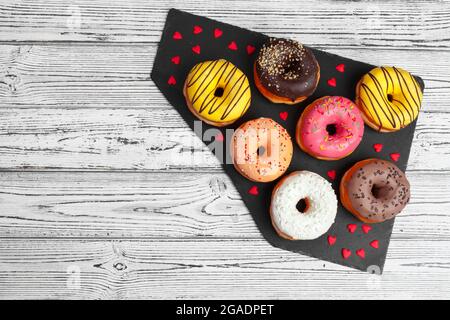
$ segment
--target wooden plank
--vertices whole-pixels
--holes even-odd
[[[125,107],[140,108],[169,107],[168,103],[150,78],[150,74],[157,45],[94,45],[0,45],[0,108],[9,107],[25,107],[33,106],[70,108],[91,107],[121,108]],[[387,64],[400,66],[423,77],[427,86],[423,109],[430,112],[447,112],[446,106],[442,101],[450,101],[449,79],[450,75],[450,62],[445,51],[417,51],[370,49],[343,49],[331,48],[330,52],[377,65]]]
[[[153,173],[129,172],[0,172],[0,237],[6,238],[17,237],[74,237],[179,238],[205,237],[218,238],[262,238],[236,190],[227,176],[222,173]],[[450,229],[450,203],[447,198],[450,187],[450,172],[409,172],[408,176],[412,186],[412,201],[396,221],[394,233],[395,238],[440,240],[449,239]]]
[[[389,251],[384,273],[381,277],[274,248],[262,240],[165,240],[161,239],[133,241],[127,240],[56,240],[30,239],[26,241],[9,239],[0,241],[0,298],[72,298],[95,299],[189,298],[256,299],[266,298],[279,299],[296,298],[319,299],[356,299],[397,298],[400,291],[402,299],[421,298],[449,299],[450,295],[450,264],[449,241],[403,240],[393,240]]]
[[[0,170],[15,170],[133,170],[208,171],[221,172],[220,163],[205,145],[198,139],[173,108],[131,109],[110,109],[102,108],[68,109],[20,108],[0,109]],[[421,113],[416,130],[408,168],[412,170],[450,170],[450,162],[441,160],[449,157],[448,142],[450,138],[450,113]]]
[[[450,46],[448,36],[450,25],[448,18],[450,14],[450,4],[446,1],[427,2],[419,1],[362,1],[328,2],[308,1],[296,6],[289,0],[264,2],[258,1],[252,3],[228,0],[221,1],[219,7],[215,1],[181,0],[166,2],[159,2],[143,0],[131,0],[124,2],[112,2],[107,0],[61,1],[52,0],[25,1],[5,0],[0,6],[0,40],[7,41],[79,41],[110,42],[158,42],[167,10],[174,7],[257,31],[263,32],[273,36],[286,36],[300,39],[309,44],[316,46],[358,47],[362,46],[409,49],[416,48],[448,50]]]

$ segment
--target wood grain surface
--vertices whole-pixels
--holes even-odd
[[[96,0],[59,1],[5,0],[0,3],[0,299],[62,299],[241,298],[245,299],[282,298],[348,298],[450,299],[450,112],[450,1],[260,1],[140,0],[118,1]],[[412,202],[396,221],[383,276],[373,275],[275,248],[264,241],[235,189],[215,158],[187,126],[150,80],[150,73],[167,11],[171,6],[274,36],[295,38],[309,45],[340,55],[378,65],[397,65],[423,77],[426,85],[423,108],[418,121],[407,173],[412,186]]]

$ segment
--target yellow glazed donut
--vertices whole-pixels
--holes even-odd
[[[209,124],[216,126],[225,126],[234,122],[242,116],[247,110],[251,102],[251,93],[248,79],[245,74],[229,61],[222,59],[211,61],[205,61],[194,66],[189,73],[185,82],[183,91],[188,107],[195,116]]]
[[[402,69],[394,67],[378,67],[373,69],[368,73],[364,75],[358,83],[356,89],[356,103],[362,112],[365,123],[374,129],[381,132],[390,132],[397,131],[407,126],[417,118],[421,106],[422,98],[422,92],[418,83],[410,73]]]

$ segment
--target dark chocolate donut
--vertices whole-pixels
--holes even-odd
[[[300,97],[305,97],[309,96],[315,91],[320,75],[320,70],[319,65],[312,51],[295,40],[271,38],[268,42],[264,44],[255,63],[255,71],[262,86],[270,92],[277,96],[288,98],[294,101]]]
[[[390,162],[378,159],[367,159],[357,163],[347,171],[341,181],[340,191],[341,201],[345,208],[361,220],[365,222],[372,223],[382,222],[393,218],[402,211],[409,201],[410,197],[410,185],[404,173],[394,164]]]

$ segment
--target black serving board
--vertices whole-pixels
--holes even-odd
[[[400,169],[406,170],[416,122],[395,133],[379,133],[366,126],[362,142],[352,155],[339,161],[324,161],[318,160],[301,151],[295,142],[295,125],[305,107],[316,98],[328,95],[339,95],[354,100],[356,83],[364,75],[375,66],[318,50],[312,49],[320,65],[321,71],[321,78],[314,95],[302,103],[293,106],[273,104],[263,97],[254,85],[252,67],[260,47],[269,38],[265,35],[171,8],[168,14],[155,60],[151,76],[153,80],[167,99],[176,109],[193,130],[196,117],[188,110],[182,91],[185,78],[192,67],[199,62],[221,58],[227,59],[240,68],[249,77],[252,93],[252,103],[246,114],[231,126],[219,129],[225,139],[221,142],[210,137],[202,138],[205,130],[214,128],[202,122],[202,132],[196,132],[210,148],[214,147],[217,155],[218,145],[225,150],[229,145],[225,128],[234,129],[247,120],[263,117],[270,117],[285,127],[293,138],[294,148],[294,155],[287,173],[298,170],[308,170],[319,174],[330,181],[339,197],[339,181],[346,170],[358,161],[373,157],[389,160],[392,153],[401,154],[396,163]],[[269,215],[271,192],[277,181],[269,183],[255,183],[246,179],[238,173],[229,161],[221,165],[235,185],[265,239],[274,246],[365,271],[381,273],[383,268],[393,226],[394,220],[372,225],[368,233],[363,232],[362,223],[339,204],[336,221],[329,231],[318,239],[305,241],[291,241],[280,238],[273,229]],[[351,256],[344,260],[342,253],[343,248],[351,250]],[[348,224],[357,224],[357,229],[352,234],[348,229]],[[382,144],[383,148],[379,153],[374,150],[373,144]],[[328,236],[336,237],[335,243],[331,246],[328,241]],[[365,253],[364,259],[355,253],[362,248]],[[369,244],[378,239],[379,244],[377,249]],[[416,77],[423,90],[424,86],[421,78]],[[249,190],[255,190],[255,185],[259,194],[250,193]],[[334,169],[335,179],[330,178]]]

